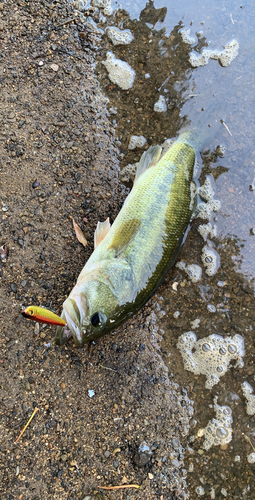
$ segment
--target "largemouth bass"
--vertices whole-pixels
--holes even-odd
[[[143,154],[139,163],[133,187],[112,226],[110,226],[109,220],[98,224],[95,234],[95,249],[82,270],[73,289],[63,305],[62,318],[69,329],[59,326],[57,329],[56,342],[62,345],[71,333],[78,347],[91,340],[99,338],[118,326],[142,307],[155,292],[174,263],[194,209],[195,199],[193,177],[195,158],[195,151],[188,135],[184,132],[165,154],[161,157],[162,147],[153,145]]]

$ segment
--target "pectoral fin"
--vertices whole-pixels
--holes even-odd
[[[134,183],[135,184],[140,176],[148,169],[156,165],[158,162],[160,158],[162,150],[162,146],[156,145],[158,146],[152,146],[146,151],[142,155],[138,165]]]
[[[116,233],[108,249],[109,250],[114,250],[115,252],[115,256],[118,257],[125,249],[135,236],[141,224],[141,220],[133,218],[129,221],[125,222],[118,230],[117,235]]]
[[[107,218],[103,223],[99,222],[98,222],[96,230],[94,234],[94,249],[98,248],[97,247],[100,243],[105,237],[108,233],[110,229],[111,225],[109,221],[109,218]]]

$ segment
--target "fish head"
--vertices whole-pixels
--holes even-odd
[[[66,321],[66,327],[57,327],[56,343],[62,345],[72,335],[77,346],[81,346],[90,340],[94,340],[100,337],[112,328],[113,317],[117,307],[117,301],[109,286],[105,283],[97,280],[92,280],[88,282],[77,284],[63,304],[63,311],[61,317]]]

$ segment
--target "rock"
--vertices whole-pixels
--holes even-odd
[[[34,328],[34,332],[36,336],[37,334],[38,336],[40,329],[39,323],[36,323]]]
[[[49,67],[55,72],[57,72],[59,68],[60,67],[56,64],[53,64]]]
[[[148,463],[151,457],[152,453],[150,446],[147,443],[143,442],[142,442],[139,447],[137,452],[136,453],[133,458],[134,463],[139,467],[142,467]]]
[[[11,290],[15,293],[17,293],[17,288],[15,283],[11,283],[10,288],[11,286]]]

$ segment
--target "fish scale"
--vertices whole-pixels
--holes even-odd
[[[121,210],[107,234],[91,255],[80,274],[76,285],[63,305],[62,315],[73,334],[75,342],[79,345],[103,335],[123,322],[141,307],[154,293],[175,261],[184,235],[190,221],[193,209],[192,187],[195,158],[195,152],[186,135],[180,137],[160,159],[153,163],[161,151],[159,147],[152,147],[144,153],[139,163],[138,170],[134,185]],[[59,326],[56,341],[60,344],[64,342],[64,330]],[[92,316],[94,324],[99,317],[99,324],[95,326],[91,323]],[[72,308],[72,301],[76,301],[77,307]]]

